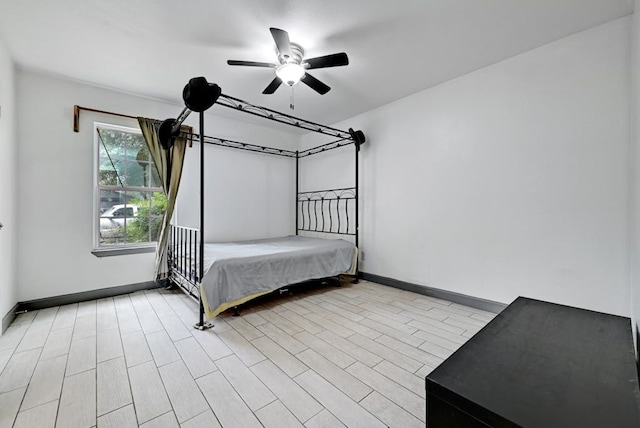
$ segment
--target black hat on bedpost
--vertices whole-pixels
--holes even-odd
[[[208,83],[205,77],[196,77],[189,80],[183,91],[183,99],[187,108],[195,112],[203,112],[210,108],[216,101],[221,94],[221,88],[216,84]]]
[[[360,130],[355,131],[351,128],[350,127],[348,131],[357,148],[358,152],[360,150],[360,146],[366,142],[366,139],[364,133]]]
[[[160,126],[158,130],[158,140],[160,141],[161,145],[165,150],[169,150],[172,146],[174,142],[175,137],[172,133],[173,124],[175,123],[175,119],[170,118],[163,121]]]

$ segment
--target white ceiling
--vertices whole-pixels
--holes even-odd
[[[295,115],[317,122],[331,124],[571,34],[632,13],[633,0],[217,0],[0,0],[0,30],[18,67],[51,73],[107,87],[182,104],[181,91],[189,78],[201,75],[221,86],[223,93],[288,113],[290,90],[283,84],[274,95],[261,95],[262,91],[274,77],[272,69],[227,66],[226,59],[276,62],[275,47],[268,29],[272,26],[287,30],[292,41],[302,44],[308,58],[344,51],[350,56],[350,66],[315,70],[313,75],[333,88],[323,97],[301,84],[295,87]]]

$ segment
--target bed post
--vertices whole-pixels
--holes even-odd
[[[299,151],[295,151],[296,157],[295,156],[296,161],[296,185],[295,206],[295,210],[296,214],[295,217],[296,221],[295,228],[295,232],[296,236],[298,235],[299,223],[298,225],[299,217],[298,208],[299,184]]]
[[[355,152],[355,222],[356,226],[355,237],[355,244],[358,252],[359,250],[359,156],[360,146],[358,142],[354,140]],[[359,262],[357,259],[356,264],[355,279],[351,282],[355,284],[359,283]]]
[[[204,272],[204,190],[204,136],[204,110],[199,115],[199,119],[200,153],[200,203],[199,248],[199,256],[198,265],[199,263],[198,276],[199,282],[202,283]],[[205,330],[212,327],[212,324],[204,321],[204,306],[202,296],[203,289],[199,289],[199,322],[193,326],[199,330]]]

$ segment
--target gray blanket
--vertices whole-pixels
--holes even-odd
[[[227,308],[227,303],[263,292],[271,291],[285,285],[297,283],[308,280],[328,277],[355,270],[356,248],[352,243],[338,239],[323,239],[299,236],[247,241],[205,244],[204,259],[204,274],[202,286],[209,309],[208,315],[213,316]]]

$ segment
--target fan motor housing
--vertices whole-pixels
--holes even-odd
[[[276,51],[278,54],[278,60],[281,64],[290,63],[301,64],[304,56],[304,49],[299,45],[295,43],[290,43],[291,56],[285,57],[276,49]]]

